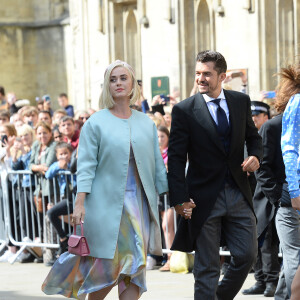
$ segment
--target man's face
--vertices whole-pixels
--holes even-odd
[[[218,97],[221,91],[222,87],[222,81],[226,78],[226,74],[224,73],[218,74],[218,72],[214,69],[215,63],[213,62],[207,62],[203,63],[201,62],[197,62],[195,71],[196,75],[195,76],[195,80],[198,86],[198,89],[201,94],[207,94],[209,97],[216,98]]]
[[[59,128],[61,133],[69,138],[73,138],[72,137],[75,131],[75,127],[73,122],[70,120],[68,120],[64,122],[61,122]]]
[[[52,120],[50,116],[48,115],[50,114],[45,113],[41,112],[43,113],[39,113],[38,117],[39,121],[43,121],[48,124],[50,125],[52,124]]]
[[[259,130],[264,123],[268,120],[268,115],[264,114],[265,113],[261,113],[257,115],[253,115],[252,118],[255,125],[258,130]]]
[[[68,99],[65,97],[58,97],[58,100],[59,106],[63,107],[63,108],[67,106],[68,104]]]
[[[24,123],[31,124],[34,126],[37,124],[38,120],[38,116],[35,112],[31,112],[31,113],[26,114],[23,119]]]

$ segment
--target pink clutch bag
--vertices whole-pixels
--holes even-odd
[[[74,234],[73,234],[69,237],[68,244],[68,251],[69,253],[81,256],[88,256],[90,253],[89,247],[86,239],[83,234],[83,224],[84,223],[80,222],[81,228],[81,234],[80,236],[76,235],[76,226],[74,226]]]

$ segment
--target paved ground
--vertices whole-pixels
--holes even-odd
[[[46,267],[42,264],[24,264],[16,263],[13,265],[6,263],[0,263],[0,300],[36,300],[45,299],[60,300],[65,298],[58,296],[46,296],[41,292],[40,287],[50,268]],[[193,278],[192,274],[185,274],[163,273],[156,270],[147,271],[147,279],[148,291],[140,299],[165,300],[169,299],[176,300],[193,299]],[[264,296],[244,296],[240,294],[234,299],[239,300],[253,300],[266,299]],[[251,273],[244,284],[244,288],[250,287],[254,283],[254,279]],[[117,299],[117,290],[115,287],[106,299],[110,300]]]

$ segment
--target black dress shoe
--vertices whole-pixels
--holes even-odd
[[[273,282],[270,282],[266,283],[266,288],[264,292],[264,296],[267,297],[274,297],[274,295],[276,290],[277,284],[276,286]]]
[[[264,294],[266,288],[265,284],[260,282],[256,282],[253,286],[248,289],[243,290],[242,293],[244,295],[253,295]]]

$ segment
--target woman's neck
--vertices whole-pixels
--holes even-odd
[[[115,116],[126,119],[130,117],[132,113],[128,102],[123,101],[120,103],[116,102],[115,104],[110,110]]]

